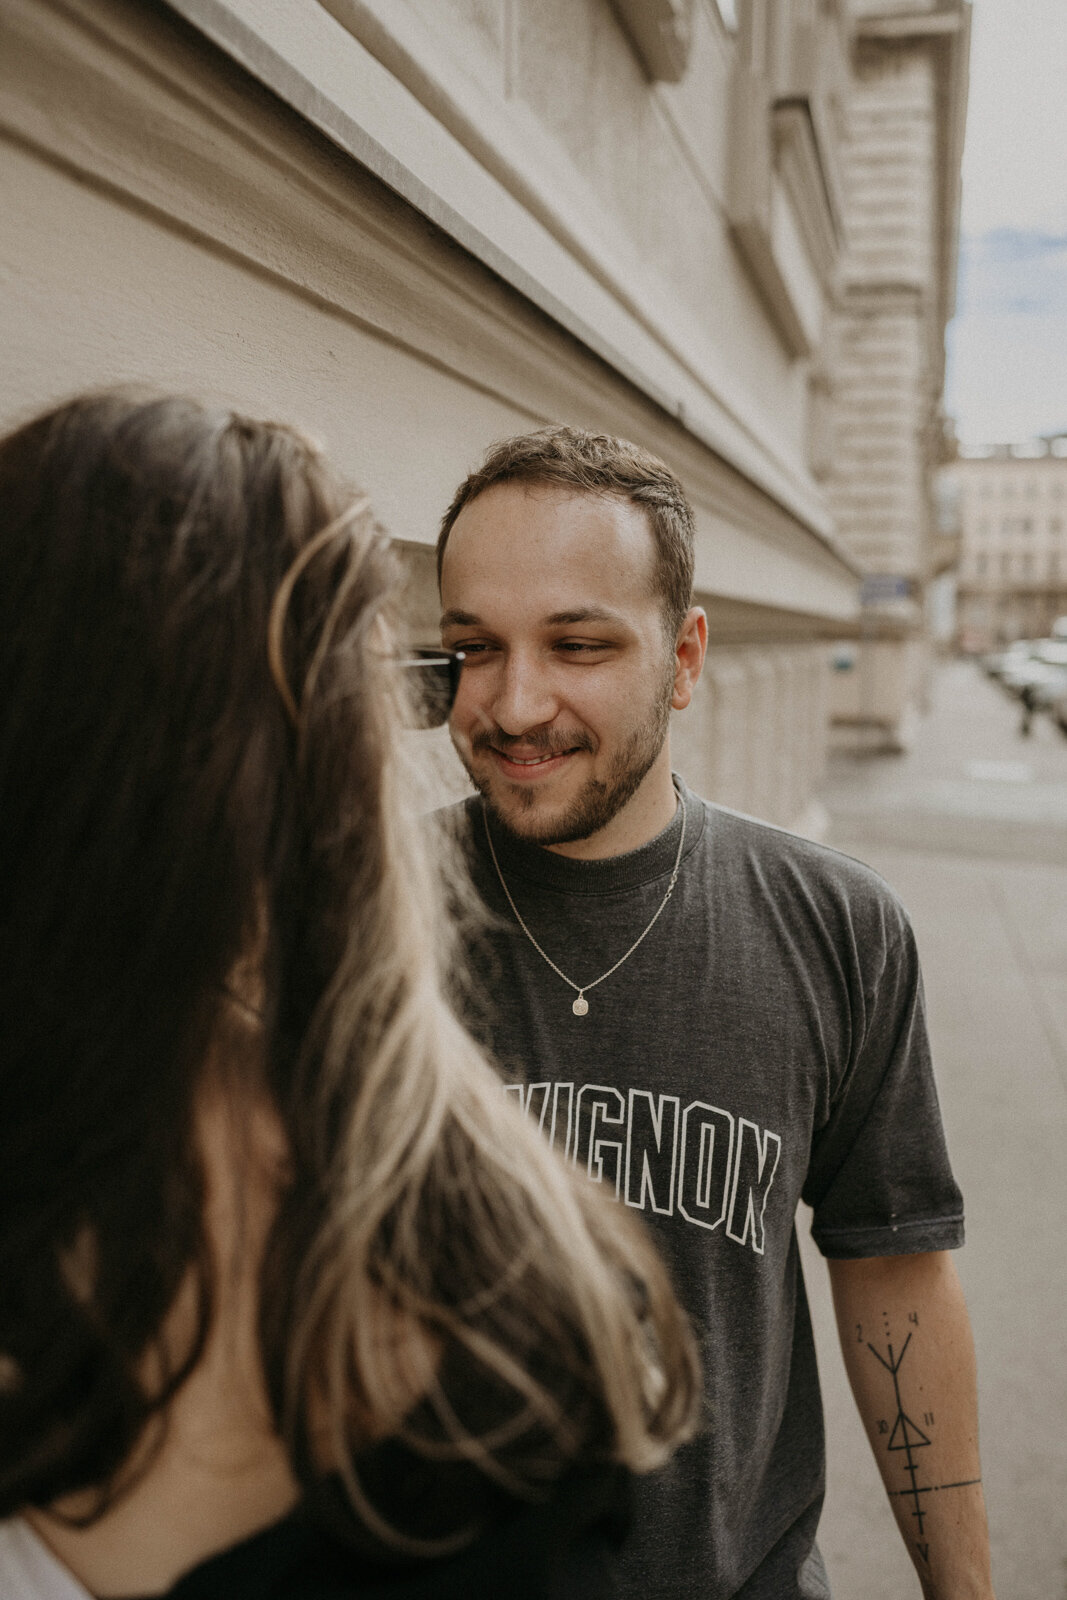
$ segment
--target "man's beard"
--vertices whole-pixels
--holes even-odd
[[[494,798],[490,779],[473,771],[472,757],[479,748],[505,751],[510,741],[500,734],[481,734],[472,739],[471,758],[458,751],[496,826],[516,839],[545,847],[584,840],[606,827],[633,797],[662,750],[669,727],[670,705],[669,695],[657,698],[645,721],[636,728],[614,756],[606,779],[590,778],[564,811],[539,823],[534,816],[539,798],[536,790],[520,788],[512,791],[513,807],[509,814],[501,810]],[[522,734],[521,743],[547,754],[577,749],[594,750],[593,742],[586,734],[566,741],[535,730]],[[529,826],[523,826],[523,817],[529,817]]]

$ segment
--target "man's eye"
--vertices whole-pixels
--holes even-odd
[[[577,655],[602,653],[610,648],[609,643],[602,641],[583,641],[563,640],[557,642],[557,649],[569,654]]]
[[[467,660],[474,656],[485,654],[493,647],[485,641],[468,641],[462,640],[450,644],[448,648],[462,651]]]

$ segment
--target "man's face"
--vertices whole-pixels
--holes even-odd
[[[467,654],[451,722],[452,738],[469,774],[499,821],[515,835],[546,846],[589,838],[607,825],[637,793],[653,768],[670,760],[665,745],[677,662],[664,630],[663,601],[653,588],[654,538],[644,510],[619,499],[546,486],[511,483],[490,487],[462,510],[450,533],[442,568],[443,641]]]

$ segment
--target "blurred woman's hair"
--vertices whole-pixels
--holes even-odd
[[[275,1221],[261,1272],[260,1344],[274,1415],[298,1474],[307,1482],[328,1458],[361,1501],[356,1457],[370,1438],[393,1432],[431,1459],[465,1458],[517,1493],[535,1493],[577,1456],[608,1456],[640,1469],[655,1466],[689,1426],[697,1382],[690,1338],[657,1257],[628,1218],[568,1171],[516,1110],[445,1000],[453,951],[433,839],[404,819],[395,730],[408,718],[388,614],[397,584],[388,542],[302,434],[188,400],[109,391],[63,404],[0,441],[0,1388],[0,1516],[93,1486],[99,1513],[123,1490],[123,1465],[196,1365],[211,1327],[215,1269],[205,1231],[205,1181],[196,1119],[211,1077],[277,1116],[288,1148]],[[180,1349],[162,1331],[180,1292],[196,1307]]]

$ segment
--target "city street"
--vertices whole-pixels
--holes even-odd
[[[900,893],[913,918],[923,959],[938,1080],[953,1160],[966,1200],[968,1243],[958,1258],[975,1328],[980,1374],[981,1442],[999,1600],[1063,1600],[1067,1592],[1067,1163],[1067,742],[1046,718],[1037,718],[1031,739],[1020,736],[1018,708],[970,662],[943,666],[935,682],[931,710],[906,757],[834,760],[823,798],[831,817],[829,842],[875,866]],[[903,1600],[920,1592],[884,1501],[876,1469],[855,1416],[836,1343],[825,1273],[806,1237],[805,1264],[816,1322],[829,1431],[829,1489],[820,1539],[837,1600]]]
[[[582,1353],[612,1321],[590,1256],[580,1317],[553,1305],[573,1196],[541,1186],[542,1306],[531,1302],[529,1164],[481,1139],[453,1185],[448,1129],[418,1108],[502,1102],[440,1008],[434,885],[407,839],[441,806],[484,790],[468,895],[440,849],[462,966],[446,988],[549,1136],[632,1208],[670,1218],[679,1298],[714,1356],[714,1461],[697,1439],[622,1561],[626,1590],[653,1549],[660,1593],[779,1590],[789,1497],[819,1463],[818,1397],[788,1207],[795,1206],[827,1424],[827,1498],[819,1536],[835,1600],[920,1600],[922,1587],[889,1507],[904,1506],[917,1559],[935,1564],[945,1522],[978,1493],[944,1398],[967,1342],[932,1332],[938,1301],[865,1270],[847,1327],[889,1500],[847,1382],[825,1267],[800,1200],[807,1174],[829,1239],[913,1228],[949,1182],[914,1183],[932,1096],[907,1073],[870,1097],[864,1065],[909,1038],[918,978],[879,987],[901,933],[877,891],[854,922],[866,959],[821,946],[822,869],[771,843],[757,862],[732,822],[686,839],[657,736],[693,793],[871,864],[902,898],[918,935],[940,1102],[967,1223],[958,1263],[977,1341],[981,1443],[997,1600],[1067,1600],[1067,737],[966,661],[938,653],[1040,636],[1027,694],[1058,682],[1057,618],[1067,618],[1067,0],[0,0],[0,875],[7,989],[0,1170],[20,1203],[0,1209],[0,1253],[17,1265],[0,1351],[0,1442],[0,1600],[244,1590],[265,1558],[284,1598],[363,1584],[339,1511],[304,1558],[304,1509],[292,1521],[291,1440],[392,1432],[387,1365],[405,1381],[410,1343],[347,1338],[378,1319],[365,1265],[430,1173],[440,1221],[417,1237],[427,1314],[488,1351],[440,1379],[476,1465],[524,1475],[527,1447],[494,1428],[509,1402],[492,1353],[523,1328],[512,1359],[587,1415]],[[257,1311],[261,1238],[226,1201],[233,1169],[269,1201],[277,1146],[294,1148],[300,1181],[273,1229],[269,1369],[304,1374],[281,1441],[266,1426],[246,1314]],[[493,1517],[462,1562],[465,1600],[580,1589],[591,1560],[581,1524],[554,1523],[541,1564]],[[129,1352],[167,1347],[199,1257],[238,1262],[185,1374],[145,1413],[164,1443],[141,1467],[142,1405]],[[813,1150],[797,1105],[826,1102],[820,1042],[845,1023],[858,1085]],[[251,1053],[300,1072],[261,1118]],[[226,1098],[201,1089],[231,1075],[256,1114],[246,1151]],[[103,1507],[83,1524],[48,1508],[72,1484]],[[343,1223],[349,1168],[369,1191],[355,1242]],[[678,856],[659,896],[660,831],[674,814]],[[840,999],[844,970],[879,989],[879,1006]],[[616,1387],[620,1416],[643,1399],[624,1361]],[[801,1072],[758,1071],[764,1045]],[[450,1498],[427,1461],[426,1504]],[[313,1198],[314,1249],[298,1232]]]

